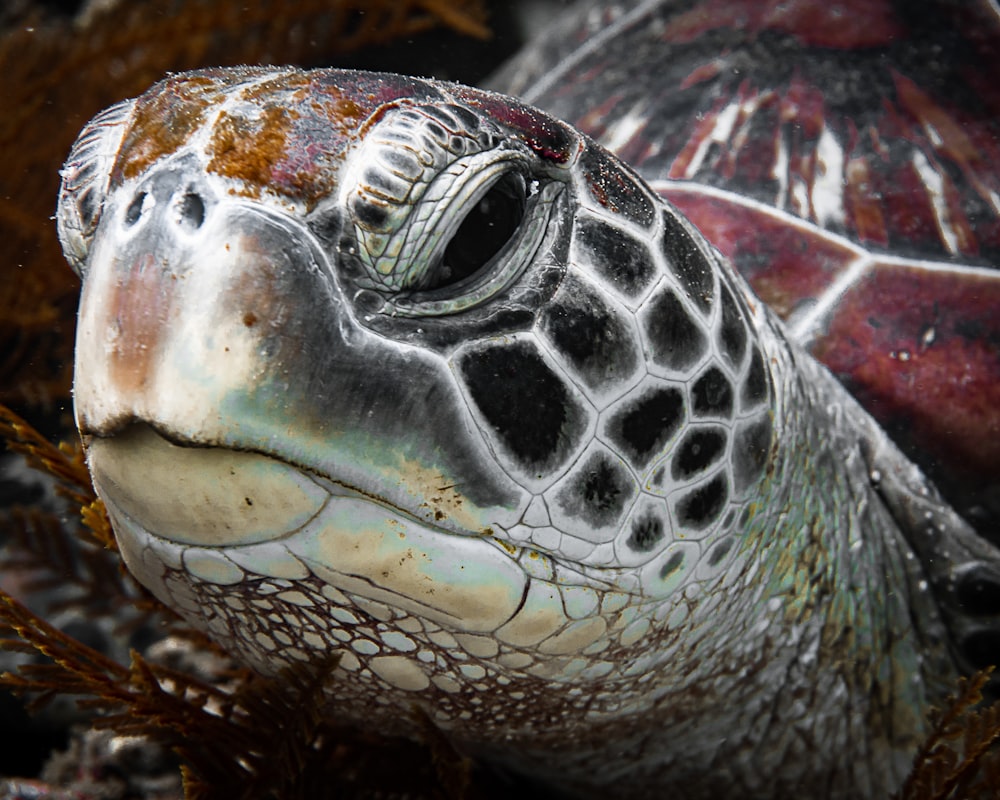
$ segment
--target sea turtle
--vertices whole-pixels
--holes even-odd
[[[585,797],[882,797],[899,786],[928,727],[928,714],[996,636],[1000,554],[969,527],[837,381],[807,353],[691,223],[615,156],[568,125],[513,98],[458,85],[378,73],[247,66],[178,74],[97,116],[84,130],[66,162],[57,219],[64,252],[82,279],[74,402],[92,473],[130,570],[156,595],[260,672],[338,657],[328,692],[332,714],[385,731],[416,735],[426,723],[408,712],[417,706],[464,750]],[[809,241],[844,243],[814,231]]]

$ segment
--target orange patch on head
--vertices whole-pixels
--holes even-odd
[[[241,98],[255,103],[259,103],[273,97],[289,92],[291,100],[296,101],[303,99],[312,85],[312,78],[308,72],[295,71],[293,72],[286,72],[248,87],[241,92]]]
[[[208,171],[244,182],[247,187],[247,194],[258,196],[261,188],[270,185],[274,167],[286,154],[287,140],[293,117],[292,113],[286,109],[272,106],[263,110],[260,120],[251,120],[222,113],[216,123],[208,149],[211,160],[207,166]]]
[[[341,119],[359,119],[363,112],[360,106],[351,100],[347,99],[340,99],[333,104],[333,115]]]
[[[181,81],[171,82],[158,86],[155,94],[150,99],[140,99],[134,118],[122,145],[114,172],[120,178],[129,179],[140,174],[156,161],[175,152],[183,146],[204,121],[206,109],[217,103],[223,94],[217,84],[209,78],[189,77]]]

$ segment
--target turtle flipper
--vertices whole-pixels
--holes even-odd
[[[1000,550],[978,535],[968,523],[948,505],[920,470],[912,463],[872,424],[872,434],[863,450],[874,490],[896,521],[901,532],[916,555],[929,592],[947,628],[952,652],[963,671],[969,672],[1000,664]]]

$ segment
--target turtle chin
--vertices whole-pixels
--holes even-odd
[[[485,536],[464,536],[438,529],[363,494],[264,455],[219,447],[180,446],[170,442],[145,423],[133,423],[112,436],[88,438],[88,461],[98,493],[105,502],[127,567],[152,593],[264,672],[274,665],[230,620],[222,631],[212,627],[218,611],[206,602],[206,590],[222,602],[249,604],[261,593],[273,593],[276,585],[311,587],[317,598],[335,601],[346,592],[470,633],[496,630],[518,612],[530,579],[514,559],[519,550]]]
[[[87,448],[88,462],[97,490],[108,505],[158,536],[182,544],[211,547],[253,544],[277,539],[299,529],[320,512],[329,500],[329,493],[304,472],[272,457],[220,447],[196,447],[175,445],[144,423],[134,423],[110,437],[90,437]]]

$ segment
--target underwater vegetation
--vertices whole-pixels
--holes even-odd
[[[176,757],[186,798],[265,798],[390,797],[483,798],[533,795],[533,787],[517,786],[457,753],[429,720],[423,720],[420,744],[350,730],[319,712],[331,664],[289,670],[270,680],[234,665],[223,652],[154,599],[124,572],[104,509],[94,493],[68,414],[77,282],[63,261],[51,219],[58,187],[58,169],[80,127],[98,110],[142,91],[165,73],[209,65],[273,62],[370,66],[425,73],[430,69],[407,61],[407,51],[372,51],[437,31],[455,43],[465,37],[477,47],[488,32],[485,6],[473,0],[149,0],[88,5],[89,14],[61,15],[49,8],[22,2],[0,30],[0,148],[6,167],[0,173],[0,411],[0,439],[52,488],[37,501],[0,510],[0,646],[31,657],[0,680],[37,710],[68,696],[75,698],[92,726],[125,737],[138,737]],[[1000,707],[981,703],[988,672],[959,682],[951,704],[937,713],[935,730],[922,748],[899,798],[918,800],[996,796],[1000,791],[1000,760],[993,746],[1000,736]],[[51,620],[66,610],[111,629],[120,640],[146,642],[122,659],[63,631]],[[399,713],[421,715],[415,707]]]

